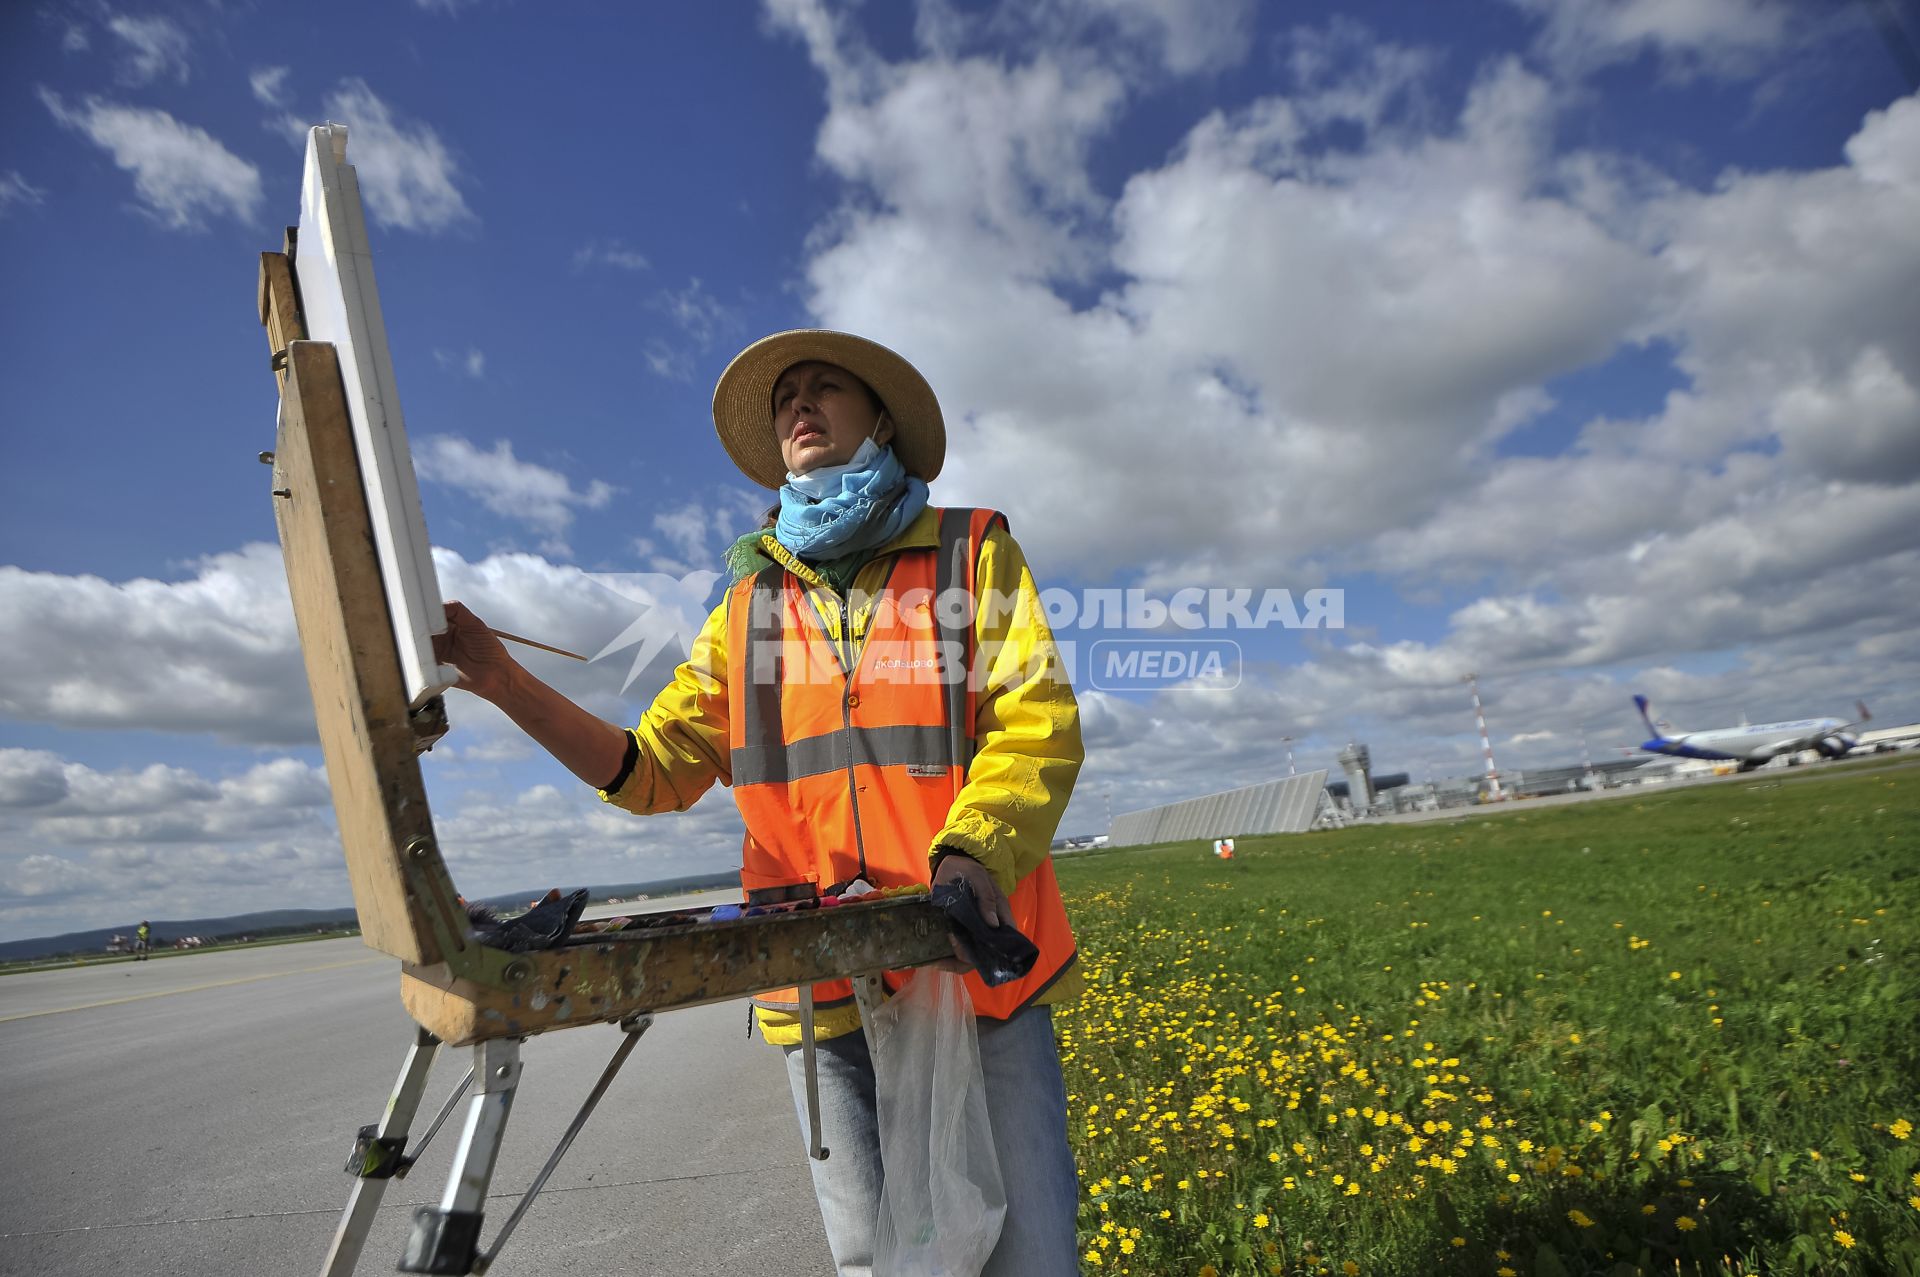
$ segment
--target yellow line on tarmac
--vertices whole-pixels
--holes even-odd
[[[43,1016],[99,1008],[159,997],[230,986],[276,978],[379,962],[392,962],[388,957],[368,957],[326,964],[292,971],[266,973],[226,980],[210,982],[176,989],[155,991],[78,1005],[23,1012],[11,1015],[0,1015],[0,1023]]]

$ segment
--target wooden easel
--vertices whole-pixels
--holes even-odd
[[[417,1208],[400,1271],[455,1274],[484,1273],[656,1013],[849,976],[869,995],[879,970],[922,966],[951,955],[946,917],[923,897],[706,924],[577,937],[555,949],[515,954],[482,946],[474,937],[437,843],[417,757],[447,730],[439,698],[410,712],[335,349],[307,339],[291,259],[297,247],[289,231],[286,253],[262,253],[257,300],[280,390],[280,419],[271,465],[275,515],[355,904],[366,945],[400,959],[402,1002],[419,1027],[380,1122],[361,1128],[346,1170],[356,1180],[321,1273],[345,1277],[354,1270],[388,1179],[402,1177],[471,1084],[476,1087],[441,1205]],[[533,1034],[602,1023],[619,1023],[625,1035],[596,1087],[489,1249],[479,1246],[486,1194],[520,1074],[520,1044]],[[434,1057],[441,1045],[472,1048],[473,1067],[410,1154],[407,1143]]]

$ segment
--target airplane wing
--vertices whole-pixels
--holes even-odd
[[[1811,749],[1829,758],[1843,757],[1858,745],[1847,733],[1871,720],[1871,713],[1863,702],[1856,701],[1856,709],[1860,716],[1858,720],[1836,727],[1819,729],[1796,738],[1781,741],[1749,752],[1748,759],[1751,764],[1763,763],[1779,756]]]
[[[1745,757],[1750,764],[1764,763],[1780,756],[1798,753],[1804,750],[1815,748],[1815,742],[1832,733],[1828,732],[1817,732],[1805,736],[1778,742],[1748,751]]]

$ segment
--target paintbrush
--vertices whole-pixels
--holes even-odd
[[[489,632],[501,639],[570,658],[585,663],[590,659],[574,652],[535,640],[500,630],[490,628]]]

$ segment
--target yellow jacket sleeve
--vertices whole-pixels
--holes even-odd
[[[677,668],[673,679],[658,695],[630,735],[638,748],[634,769],[614,789],[600,791],[601,799],[638,814],[686,810],[716,782],[731,783],[727,684],[726,619],[727,605],[724,599],[705,622],[688,659]]]
[[[1008,532],[997,524],[984,539],[976,572],[976,596],[982,603],[975,616],[976,663],[984,678],[976,707],[976,748],[968,776],[935,843],[966,852],[987,867],[1005,893],[1045,861],[1084,758],[1076,701],[1023,552]]]

